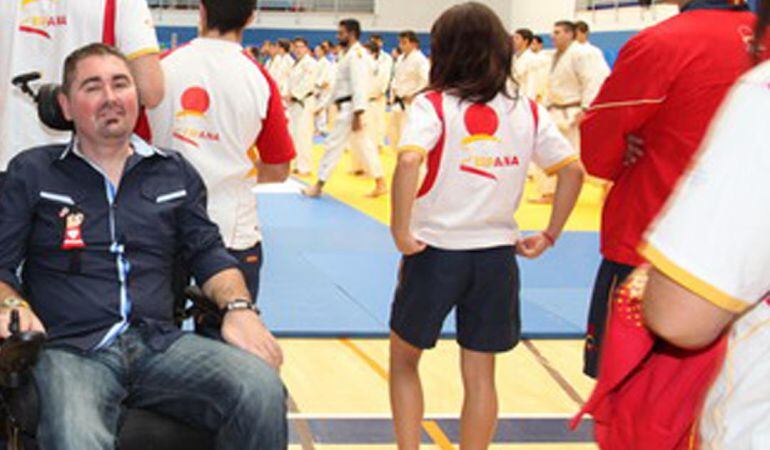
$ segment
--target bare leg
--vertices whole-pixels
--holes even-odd
[[[422,351],[406,342],[395,334],[391,332],[390,345],[390,394],[391,406],[393,414],[395,431],[399,450],[419,450],[421,438],[421,424],[424,412],[423,393],[419,376],[418,367]]]
[[[461,365],[464,388],[464,401],[461,419],[460,434],[460,450],[486,450],[493,439],[497,423],[498,404],[495,383],[495,355],[490,353],[483,353],[462,349],[461,354]]]

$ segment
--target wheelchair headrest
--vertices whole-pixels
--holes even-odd
[[[36,94],[30,87],[30,83],[38,80],[42,77],[39,72],[30,72],[13,77],[12,84],[31,97],[36,102],[37,106],[38,118],[47,126],[55,130],[64,131],[74,131],[74,124],[65,118],[58,102],[57,95],[61,90],[61,86],[56,84],[43,84]]]
[[[53,129],[61,131],[74,131],[74,123],[66,119],[61,108],[57,98],[58,94],[62,89],[60,85],[50,84],[45,84],[40,87],[37,96],[37,110],[39,119],[47,126]]]

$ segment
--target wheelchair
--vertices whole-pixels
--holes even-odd
[[[18,313],[12,314],[10,330],[11,336],[0,344],[0,435],[4,435],[7,450],[34,450],[38,448],[35,439],[38,421],[38,393],[31,375],[31,370],[45,342],[46,336],[40,333],[20,332]],[[128,408],[124,414],[118,434],[118,448],[122,450],[212,450],[215,444],[214,434],[206,430],[197,429],[166,416],[147,410]],[[175,296],[174,313],[176,323],[179,327],[186,320],[192,318],[199,324],[203,321],[221,323],[222,315],[215,305],[203,295],[200,289],[189,285],[190,278],[184,269],[181,260],[177,258],[177,270],[173,284]],[[36,94],[29,85],[41,77],[36,72],[15,77],[11,82],[33,98],[37,104],[38,116],[44,124],[56,130],[73,131],[73,124],[65,119],[58,105],[56,97],[60,88],[55,85],[43,85]]]

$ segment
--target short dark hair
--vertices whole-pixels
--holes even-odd
[[[383,41],[383,38],[381,34],[375,33],[370,36],[370,40],[374,40]]]
[[[544,42],[542,37],[538,35],[536,35],[533,37],[533,41],[535,41],[542,45]]]
[[[370,41],[363,45],[367,49],[373,54],[377,54],[380,50],[379,46],[376,42]]]
[[[574,23],[576,30],[581,32],[587,34],[590,32],[590,28],[588,24],[584,21],[581,20]]]
[[[237,31],[245,28],[256,8],[256,0],[201,0],[202,5],[206,8],[206,28],[213,30],[217,30],[222,33],[233,31]]]
[[[451,7],[443,13],[433,25],[431,32],[431,52],[433,64],[431,68],[429,89],[446,92],[459,97],[465,101],[487,103],[501,93],[508,94],[508,83],[513,81],[512,76],[513,42],[499,17],[486,5],[476,2],[468,2]]]
[[[298,42],[302,42],[305,46],[309,48],[309,44],[307,40],[303,37],[302,36],[298,36],[294,38],[293,42],[297,43]]]
[[[515,34],[518,34],[523,40],[529,44],[533,41],[534,37],[534,34],[530,29],[524,28],[515,31]]]
[[[284,39],[280,39],[277,41],[277,45],[281,47],[284,51],[289,52],[291,49],[291,43],[292,42],[287,39],[283,38]]]
[[[350,18],[339,21],[339,26],[344,28],[345,30],[354,35],[356,39],[359,39],[361,34],[361,26],[359,21],[355,19]]]
[[[417,35],[414,31],[410,30],[406,30],[401,32],[398,34],[399,39],[405,39],[412,43],[416,44],[419,48],[420,44],[420,41]]]
[[[78,64],[85,59],[94,56],[112,56],[121,60],[129,67],[129,62],[126,56],[114,47],[101,43],[92,43],[76,50],[69,54],[65,60],[64,65],[64,70],[62,82],[62,90],[67,96],[75,78],[75,74]]]
[[[563,21],[558,21],[553,25],[556,27],[560,27],[562,28],[566,31],[571,32],[573,35],[576,34],[576,28],[575,23],[565,20],[561,20]]]

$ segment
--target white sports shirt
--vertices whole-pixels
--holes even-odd
[[[765,63],[742,78],[733,90],[716,119],[697,162],[681,184],[646,239],[641,252],[656,268],[690,290],[721,308],[736,313],[745,313],[732,327],[728,354],[722,372],[710,392],[700,421],[704,449],[744,450],[764,449],[770,446],[770,306],[762,300],[770,289],[770,153],[767,149],[770,136],[767,120],[770,115],[770,63]]]
[[[207,187],[209,215],[219,227],[226,246],[239,251],[251,247],[261,240],[257,210],[256,198],[251,189],[255,184],[254,165],[249,156],[250,149],[256,145],[262,162],[270,164],[288,163],[295,155],[294,147],[287,130],[286,117],[278,87],[263,68],[238,43],[208,38],[198,38],[164,56],[162,63],[165,74],[165,98],[158,107],[148,112],[153,144],[159,147],[180,151],[200,173]]]
[[[159,51],[154,26],[146,0],[2,0],[0,4],[0,171],[5,170],[8,162],[21,151],[35,146],[69,141],[71,134],[56,132],[45,127],[38,119],[35,105],[32,99],[11,84],[11,80],[18,75],[35,71],[40,72],[42,79],[31,86],[38,86],[42,83],[61,83],[64,61],[68,54],[80,47],[93,42],[112,43],[131,59]]]
[[[401,141],[401,151],[416,151],[427,155],[427,172],[413,210],[411,229],[416,238],[434,247],[450,250],[482,249],[515,244],[520,238],[519,229],[514,217],[524,190],[529,162],[533,161],[551,175],[578,158],[551,120],[546,110],[524,97],[515,100],[501,94],[487,104],[471,104],[451,95],[430,92],[418,95],[412,106],[407,125]]]

